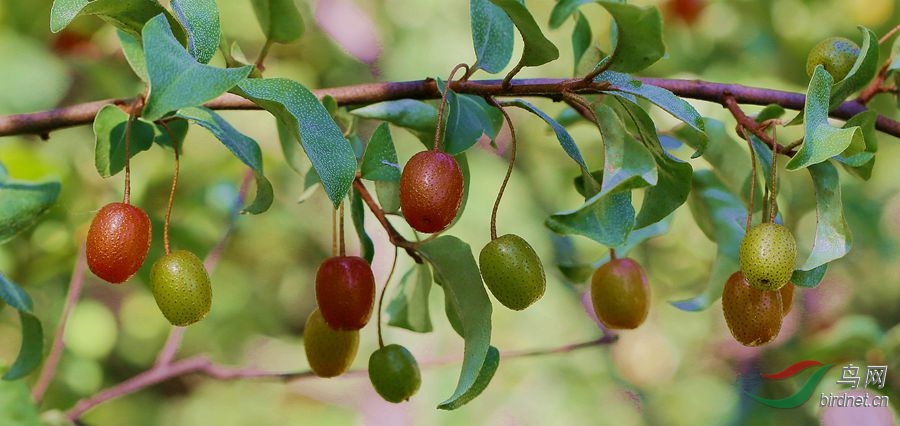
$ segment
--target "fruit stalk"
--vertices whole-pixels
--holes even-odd
[[[165,254],[170,254],[169,233],[169,227],[172,209],[173,208],[175,192],[176,192],[179,173],[179,159],[178,144],[174,135],[169,126],[163,120],[162,123],[163,126],[171,140],[174,153],[174,167],[173,178],[164,223],[163,235],[164,243],[164,250]]]
[[[745,227],[745,233],[748,232],[752,225],[752,219],[754,207],[754,202],[757,179],[757,164],[755,152],[752,145],[752,142],[749,136],[746,132],[746,128],[740,125],[738,127],[742,137],[746,140],[750,155],[751,161],[751,174],[747,215]]]
[[[457,71],[462,68],[466,68],[466,75],[469,69],[467,64],[460,63],[453,68],[446,82],[445,88],[441,98],[439,109],[438,120],[436,125],[435,138],[433,147],[433,151],[438,151],[440,143],[442,139],[442,125],[444,112],[447,100],[447,95],[450,90],[450,86]]]
[[[396,267],[398,254],[398,248],[396,245],[395,247],[393,260],[391,268],[381,292],[378,303],[377,322],[377,331],[379,348],[383,348],[384,344],[382,332],[382,320],[383,304],[387,288],[393,276]]]
[[[502,198],[513,170],[516,159],[517,149],[517,139],[515,129],[512,121],[506,110],[492,98],[490,98],[490,103],[499,109],[505,120],[509,128],[511,138],[510,157],[509,162],[505,176],[502,182],[492,210],[490,224],[490,233],[492,241],[497,239],[496,222],[498,209]]]

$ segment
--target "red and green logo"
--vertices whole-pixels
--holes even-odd
[[[750,397],[766,405],[776,408],[783,408],[787,409],[797,407],[807,401],[814,391],[816,387],[826,373],[834,364],[830,364],[824,365],[820,362],[813,360],[805,360],[794,363],[778,373],[770,374],[761,374],[762,377],[773,380],[780,380],[795,376],[802,371],[810,367],[819,366],[802,387],[794,394],[785,398],[779,399],[769,399],[758,396],[745,391]]]

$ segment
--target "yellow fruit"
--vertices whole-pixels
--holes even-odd
[[[359,330],[344,331],[332,329],[326,322],[317,308],[308,317],[304,330],[304,345],[307,358],[313,373],[320,377],[330,378],[343,374],[351,365],[357,353],[359,342]]]
[[[602,323],[612,329],[634,329],[643,323],[649,311],[650,299],[650,291],[644,272],[638,263],[631,259],[625,258],[614,259],[598,268],[594,273],[592,278],[591,297],[595,312]]]

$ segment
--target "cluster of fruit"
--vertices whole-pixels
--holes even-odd
[[[151,243],[151,222],[146,212],[139,208],[126,202],[108,204],[97,213],[90,226],[86,242],[86,255],[89,268],[97,276],[111,283],[124,283],[138,271],[146,259]],[[150,276],[151,291],[162,313],[171,324],[178,326],[186,326],[205,318],[211,307],[212,294],[209,276],[201,260],[191,252],[184,250],[176,250],[167,253],[153,264]]]

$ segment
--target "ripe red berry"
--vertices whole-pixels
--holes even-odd
[[[127,280],[138,271],[146,258],[149,250],[151,239],[151,223],[149,217],[142,209],[126,203],[110,203],[102,208],[95,216],[88,231],[86,243],[86,255],[89,268],[97,276],[111,283],[121,283]]]
[[[439,151],[423,151],[414,155],[405,166],[400,179],[400,203],[402,212],[407,222],[415,229],[421,232],[432,233],[443,230],[455,219],[462,200],[464,183],[463,176],[457,161],[450,155]]]
[[[369,319],[373,310],[375,295],[375,282],[373,273],[368,262],[360,257],[352,256],[340,256],[327,259],[319,267],[316,278],[316,297],[319,309],[326,322],[335,330],[358,330],[365,326]]]

